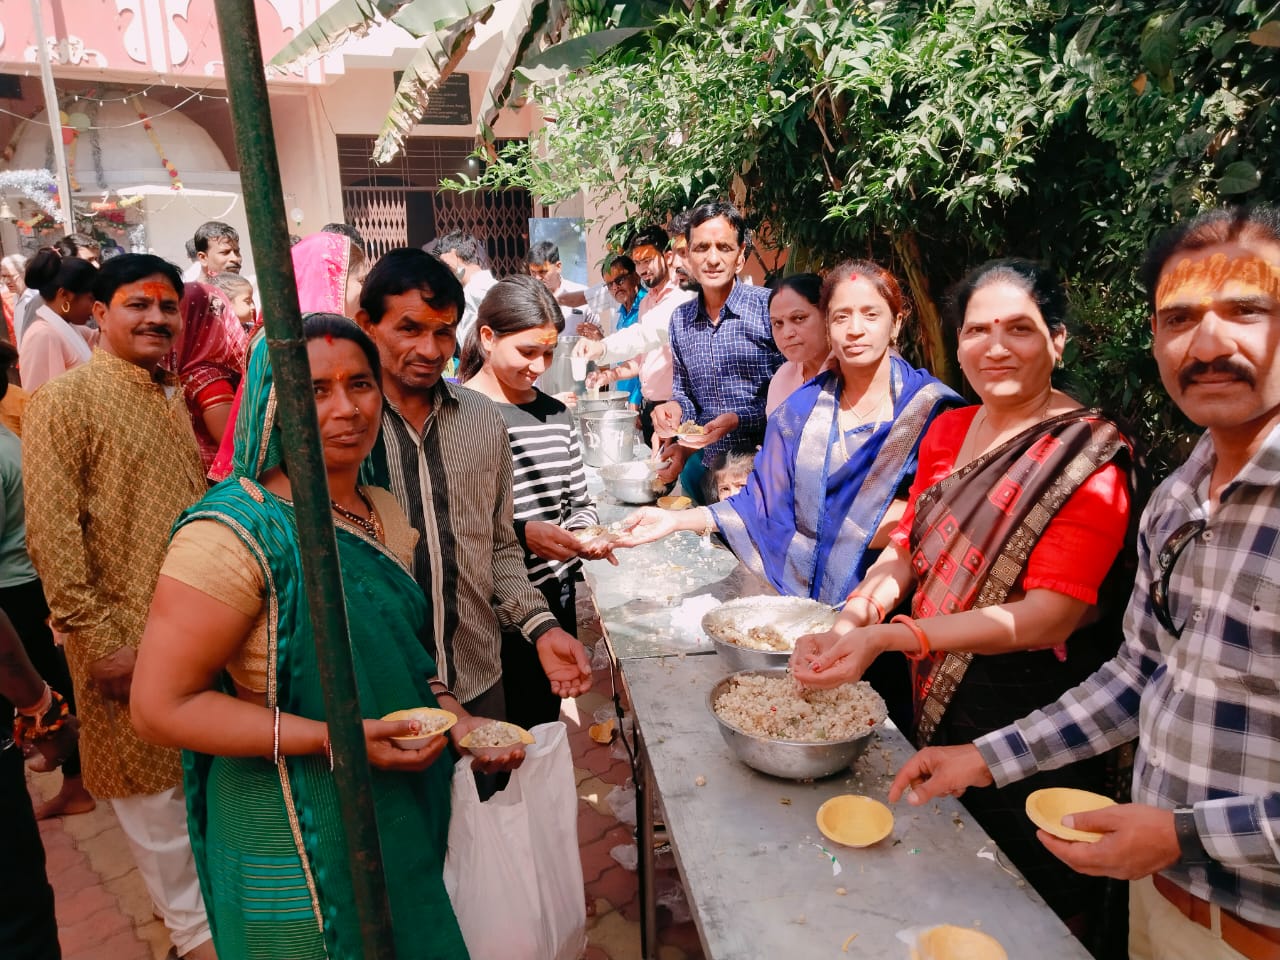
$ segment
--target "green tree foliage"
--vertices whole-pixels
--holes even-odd
[[[809,269],[851,254],[878,256],[907,278],[916,304],[919,353],[935,373],[952,378],[952,348],[934,305],[942,290],[967,267],[991,256],[1013,254],[1042,258],[1072,277],[1083,330],[1071,354],[1083,400],[1102,402],[1133,421],[1163,450],[1172,450],[1183,428],[1149,374],[1149,336],[1133,274],[1140,253],[1157,230],[1198,209],[1226,201],[1277,199],[1277,131],[1277,5],[1247,0],[1121,0],[1089,7],[1076,0],[887,0],[881,4],[739,0],[674,13],[637,43],[612,51],[567,79],[533,85],[531,92],[553,122],[492,161],[474,186],[521,186],[552,203],[584,190],[640,219],[659,218],[709,196],[728,195],[748,208],[765,242],[789,246],[791,269]]]

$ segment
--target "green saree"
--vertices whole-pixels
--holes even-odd
[[[184,756],[191,840],[218,954],[236,960],[333,958],[337,960],[363,956],[350,873],[340,803],[324,757],[287,757],[276,767],[261,759],[216,757],[186,752]],[[257,560],[266,584],[268,643],[267,702],[284,712],[321,720],[325,716],[292,505],[267,492],[256,480],[282,461],[266,342],[260,336],[252,348],[236,430],[235,472],[180,518],[177,525],[208,519],[229,527]],[[460,960],[468,955],[441,878],[448,832],[451,767],[447,754],[419,775],[372,770],[375,805],[398,960]],[[396,709],[437,703],[426,681],[437,671],[419,639],[427,624],[427,602],[413,577],[387,549],[361,532],[339,524],[337,537],[361,715],[374,718]]]

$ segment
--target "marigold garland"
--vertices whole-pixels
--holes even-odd
[[[131,98],[131,103],[156,151],[164,168],[171,179],[171,190],[183,190],[183,185],[175,166],[165,155],[162,145],[149,119],[149,115],[144,111],[136,98]]]

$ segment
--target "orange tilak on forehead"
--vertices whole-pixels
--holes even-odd
[[[1218,253],[1201,259],[1183,258],[1172,269],[1166,268],[1158,283],[1155,300],[1157,311],[1172,305],[1198,304],[1206,307],[1215,299],[1223,296],[1264,295],[1280,301],[1280,269],[1267,259],[1252,253],[1230,256],[1224,253]]]
[[[536,343],[547,345],[556,343],[558,339],[558,334],[553,327],[552,329],[546,331],[540,332],[534,339]]]
[[[177,292],[170,283],[159,281],[143,281],[138,283],[128,284],[119,288],[113,296],[111,302],[113,306],[121,304],[127,297],[136,294],[138,287],[145,296],[158,303],[165,299],[177,299]]]

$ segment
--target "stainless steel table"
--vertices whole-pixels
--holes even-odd
[[[706,692],[726,672],[719,656],[623,659],[620,666],[643,739],[644,768],[656,791],[706,957],[737,960],[842,956],[841,948],[854,933],[847,955],[872,958],[905,957],[907,949],[894,936],[902,929],[945,923],[978,927],[996,937],[1013,958],[1088,958],[1088,954],[1031,888],[999,862],[979,855],[997,848],[955,799],[917,808],[896,804],[894,833],[884,841],[862,850],[841,847],[825,839],[815,827],[816,810],[825,799],[843,793],[860,793],[884,800],[893,774],[913,751],[896,729],[884,729],[849,774],[809,784],[775,779],[742,766],[724,742],[705,704]],[[837,876],[828,850],[842,870]]]
[[[616,674],[630,701],[640,741],[636,775],[643,957],[657,957],[653,878],[656,806],[660,807],[706,956],[712,960],[836,957],[896,958],[907,955],[896,931],[939,923],[976,924],[999,939],[1012,958],[1088,960],[1088,954],[1038,896],[996,856],[996,847],[956,800],[947,800],[918,809],[897,804],[894,835],[872,848],[857,851],[830,844],[815,827],[816,808],[828,797],[852,791],[884,800],[893,774],[914,750],[896,730],[886,728],[848,775],[808,784],[774,779],[743,766],[724,742],[705,704],[706,693],[726,670],[699,628],[701,613],[719,600],[775,592],[743,567],[731,553],[687,532],[657,543],[618,552],[619,568],[593,561],[586,570]],[[587,471],[603,524],[618,520],[635,510],[604,495],[594,470]],[[819,845],[833,853],[842,870],[834,877],[832,861]]]

